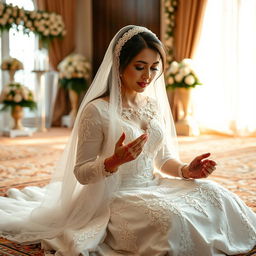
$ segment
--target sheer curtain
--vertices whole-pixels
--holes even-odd
[[[194,59],[197,66],[197,72],[204,85],[197,87],[194,91],[194,113],[199,123],[202,130],[219,132],[226,134],[247,136],[248,135],[256,135],[256,84],[255,80],[256,68],[256,0],[208,0],[202,32],[201,39],[198,46],[196,55]]]

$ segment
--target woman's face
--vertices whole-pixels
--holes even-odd
[[[122,90],[125,90],[125,93],[131,94],[144,92],[144,91],[154,78],[159,71],[160,67],[161,59],[159,53],[149,48],[144,48],[139,54],[134,57],[121,74]]]

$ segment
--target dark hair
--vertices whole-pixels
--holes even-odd
[[[122,48],[120,54],[120,71],[123,71],[135,56],[139,54],[143,49],[148,48],[153,50],[159,53],[160,56],[163,64],[163,72],[164,70],[166,58],[166,54],[163,46],[160,40],[155,36],[151,33],[147,32],[143,32],[133,36],[130,40],[127,41]]]
[[[162,61],[163,68],[161,73],[159,76],[164,72],[165,65],[166,59],[166,53],[163,45],[161,41],[155,36],[152,33],[148,32],[143,32],[136,35],[135,35],[124,44],[121,50],[119,60],[119,65],[120,71],[123,71],[135,56],[139,54],[143,49],[148,48],[158,52]],[[110,86],[109,82],[111,77],[111,71],[108,80],[108,82],[107,91],[97,98],[108,96],[109,96],[109,92]],[[121,38],[122,36],[118,37]]]

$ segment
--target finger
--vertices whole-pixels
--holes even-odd
[[[215,161],[211,160],[209,160],[209,161],[212,166],[216,166],[217,164]]]
[[[141,136],[137,138],[133,141],[128,144],[127,146],[131,148],[140,144],[141,143],[146,141],[148,137],[148,135],[146,134],[142,134]]]
[[[197,161],[200,161],[204,159],[205,158],[209,157],[210,155],[210,153],[207,153],[200,155],[195,158]]]
[[[207,178],[210,174],[207,170],[208,169],[204,169],[203,167],[202,172],[202,174],[203,178]]]
[[[145,139],[141,141],[137,144],[131,147],[134,151],[142,150],[147,140]]]
[[[116,146],[122,146],[125,139],[125,133],[123,132],[116,144]]]

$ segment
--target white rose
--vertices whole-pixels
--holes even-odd
[[[184,77],[183,78],[182,74],[179,73],[175,75],[175,79],[178,83],[182,81]]]
[[[192,66],[192,60],[190,59],[184,59],[180,62],[183,64],[185,65],[183,66],[188,66],[186,67]]]
[[[38,28],[38,32],[39,30],[40,32],[44,31],[45,27],[40,25]]]
[[[185,78],[185,83],[189,85],[193,85],[195,82],[195,77],[194,79],[193,75],[190,75]]]
[[[71,73],[74,72],[74,67],[72,66],[68,66],[67,71]]]
[[[13,18],[9,18],[8,21],[9,25],[10,24],[14,23],[14,19]]]
[[[182,67],[180,70],[180,72],[183,76],[187,76],[191,71],[188,67],[184,66],[186,67]]]
[[[168,9],[169,12],[173,12],[174,10],[174,9],[171,5]]]
[[[12,15],[13,17],[17,17],[18,12],[16,11],[18,10],[14,9]]]
[[[167,80],[168,85],[169,84],[173,84],[174,82],[174,80],[172,76],[169,76]]]
[[[52,23],[53,22],[55,21],[55,15],[54,14],[50,14],[49,19]]]
[[[43,32],[44,36],[48,36],[50,33],[49,29],[47,29]]]
[[[17,18],[15,22],[17,25],[21,23],[21,19],[19,18]]]
[[[39,21],[35,20],[34,23],[35,28],[36,27],[39,27],[40,25]]]
[[[170,70],[169,68],[170,73],[174,74],[177,73],[178,69],[179,71],[179,64],[175,61],[173,61],[170,66]]]
[[[6,13],[11,14],[12,13],[12,9],[11,8],[7,8],[5,11]]]
[[[11,16],[7,13],[5,13],[2,18],[6,20],[6,22],[9,18]]]
[[[42,17],[42,14],[41,13],[37,13],[36,16],[36,17],[39,21]]]
[[[30,12],[30,15],[31,19],[35,19],[37,15],[35,11],[31,11],[33,12]]]
[[[21,102],[22,100],[22,96],[19,94],[17,94],[15,95],[13,100],[17,103]]]
[[[26,27],[28,28],[32,27],[32,22],[31,21],[27,21],[25,24]]]
[[[45,18],[48,18],[49,16],[49,14],[48,13],[44,12],[42,16]]]
[[[20,9],[19,12],[19,17],[24,17],[25,15],[24,9]]]

